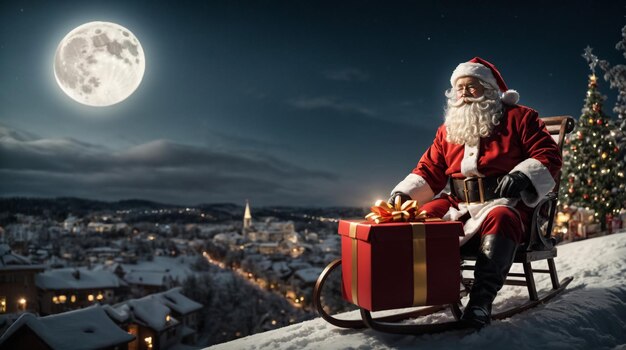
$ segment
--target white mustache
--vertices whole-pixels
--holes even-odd
[[[455,107],[459,107],[463,105],[464,104],[469,104],[477,102],[481,102],[486,100],[486,98],[483,94],[483,96],[475,98],[473,97],[462,97],[457,100],[453,102],[449,102],[449,106]]]

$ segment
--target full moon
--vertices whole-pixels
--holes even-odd
[[[145,59],[142,47],[138,39],[127,29],[117,24],[108,22],[89,22],[78,27],[67,34],[60,43],[57,48],[54,61],[54,72],[57,83],[66,94],[76,101],[85,105],[102,107],[111,105],[121,102],[132,94],[140,84],[145,70]]]

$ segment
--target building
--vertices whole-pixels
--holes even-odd
[[[128,332],[137,338],[130,343],[128,349],[134,350],[167,349],[184,341],[194,344],[198,317],[197,313],[203,306],[181,294],[181,288],[174,288],[167,291],[150,295],[139,299],[132,299],[105,309],[111,318],[122,327],[126,328]]]
[[[246,205],[244,213],[243,222],[243,228],[244,232],[252,227],[252,218],[249,205],[249,203],[246,199]]]
[[[22,349],[37,350],[62,349],[66,350],[81,349],[128,349],[127,344],[136,338],[118,327],[105,312],[100,305],[94,305],[86,308],[44,317],[38,317],[30,313],[24,313],[14,322],[0,338],[0,349]]]
[[[26,257],[13,253],[7,244],[0,243],[0,315],[5,314],[16,313],[28,311],[35,313],[41,311],[37,302],[37,290],[34,276],[44,270],[45,266],[32,264]]]
[[[181,322],[181,340],[186,343],[193,344],[196,342],[196,331],[198,328],[198,314],[203,305],[192,300],[183,295],[181,286],[169,290],[155,295],[161,302],[171,310],[172,316]]]
[[[39,291],[40,311],[44,315],[54,314],[76,309],[87,307],[95,303],[115,303],[120,294],[124,294],[129,287],[125,282],[112,272],[104,270],[91,270],[84,268],[62,268],[58,269],[48,270],[35,276],[35,282]]]

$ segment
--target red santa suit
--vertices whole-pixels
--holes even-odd
[[[504,110],[499,124],[494,127],[490,136],[480,139],[479,145],[473,147],[446,142],[446,125],[440,125],[433,143],[421,158],[414,170],[391,191],[402,192],[417,200],[423,209],[446,220],[463,220],[466,237],[461,238],[461,245],[469,240],[475,233],[480,231],[482,235],[500,233],[508,234],[518,243],[526,239],[524,223],[528,223],[533,208],[554,187],[562,162],[560,150],[536,112],[532,109],[521,105],[504,105]],[[521,192],[521,198],[498,198],[482,203],[467,204],[448,194],[440,194],[438,199],[433,200],[434,195],[440,193],[446,186],[450,177],[456,178],[475,177],[498,177],[519,170],[529,178],[534,188]]]

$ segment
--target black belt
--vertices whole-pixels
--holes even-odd
[[[452,195],[462,202],[466,202],[467,204],[476,203],[483,203],[493,199],[502,198],[494,191],[498,184],[498,177],[469,177],[467,178],[450,178],[450,184]]]

